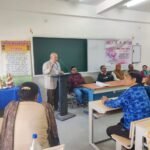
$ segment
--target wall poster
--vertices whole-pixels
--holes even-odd
[[[126,65],[132,62],[132,41],[130,40],[106,40],[105,48],[106,52],[105,55],[106,53],[106,62],[109,64],[116,64],[118,63]]]
[[[31,42],[29,41],[1,41],[1,49],[3,68],[3,74],[11,73],[12,74],[17,76],[24,75],[31,75],[31,57],[30,53],[31,49]]]

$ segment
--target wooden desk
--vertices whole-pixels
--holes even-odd
[[[120,108],[114,108],[116,109],[107,107],[101,102],[103,101],[99,100],[97,101],[95,101],[89,102],[89,143],[95,150],[99,150],[99,149],[96,145],[95,143],[100,143],[108,140],[109,139],[105,139],[97,142],[94,142],[94,133],[93,128],[94,124],[92,123],[94,123],[93,119],[94,120],[93,116],[93,112],[95,111],[103,115],[107,113],[108,112],[113,111],[118,109]]]
[[[150,118],[147,119],[147,120],[140,122],[137,124],[136,123],[136,128],[135,143],[135,150],[142,150],[143,148],[143,138],[146,137],[146,134],[149,130],[150,132]]]
[[[119,91],[120,90],[124,90],[128,88],[129,88],[130,84],[129,86],[125,81],[126,80],[121,80],[117,81],[106,82],[104,83],[109,84],[109,86],[104,87],[100,87],[96,85],[96,83],[84,84],[81,86],[89,89],[89,101],[95,100],[94,99],[94,94],[109,92]]]

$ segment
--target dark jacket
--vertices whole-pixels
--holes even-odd
[[[114,80],[114,78],[112,74],[110,73],[112,72],[108,72],[105,74],[104,75],[101,71],[98,76],[97,81],[103,82],[112,81]]]

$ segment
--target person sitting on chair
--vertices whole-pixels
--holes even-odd
[[[84,79],[81,75],[77,70],[78,69],[74,66],[72,66],[71,69],[71,74],[69,78],[68,77],[69,92],[73,92],[75,95],[76,99],[79,105],[80,104],[85,104],[86,96],[88,96],[89,93],[87,88],[80,87],[82,86],[80,85],[85,83]]]
[[[112,73],[112,75],[113,75],[115,80],[123,80],[124,78],[124,74],[122,70],[121,69],[121,64],[119,63],[120,64],[116,64],[116,68],[115,69]]]
[[[114,80],[114,78],[111,72],[107,72],[106,66],[104,65],[103,64],[100,68],[101,71],[100,72],[98,76],[97,81],[103,82],[112,81]]]
[[[130,71],[134,71],[134,67],[133,64],[129,64],[128,67],[128,73]]]
[[[108,136],[112,136],[110,135],[115,134],[128,138],[129,138],[129,131],[131,122],[149,117],[150,117],[150,100],[148,94],[145,89],[145,88],[142,83],[142,77],[139,71],[129,71],[124,77],[127,84],[130,85],[130,88],[128,89],[120,95],[117,99],[113,100],[109,100],[107,97],[103,97],[102,100],[102,101],[107,107],[116,108],[121,108],[123,112],[123,117],[120,122],[116,125],[109,127],[108,126],[107,132]]]
[[[20,101],[14,101],[10,102],[6,108],[5,108],[2,126],[0,137],[0,150],[28,150],[32,143],[32,134],[37,132],[38,136],[38,141],[42,148],[47,148],[52,146],[59,145],[59,139],[57,131],[57,128],[53,112],[53,110],[50,104],[46,103],[41,104],[37,103],[38,87],[35,83],[31,82],[26,82],[21,85],[19,93],[20,97]]]
[[[142,68],[141,74],[143,78],[146,77],[148,77],[150,75],[150,71],[148,70],[148,66],[147,65],[143,65]]]

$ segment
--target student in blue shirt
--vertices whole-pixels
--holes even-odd
[[[139,120],[145,118],[150,117],[150,100],[145,88],[142,84],[142,77],[139,71],[130,71],[126,74],[125,75],[125,80],[129,86],[130,85],[132,86],[124,92],[115,100],[110,100],[106,97],[103,97],[103,101],[106,106],[113,108],[117,108],[117,107],[121,108],[123,112],[123,116],[121,120],[118,124],[114,126],[108,127],[107,132],[108,136],[111,136],[112,134],[116,134],[121,136],[129,138],[129,133],[130,125],[132,121]]]

